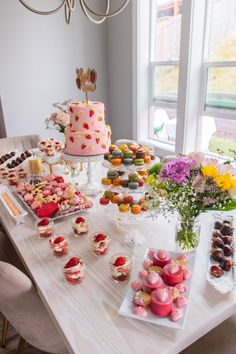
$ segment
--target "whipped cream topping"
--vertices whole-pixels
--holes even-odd
[[[73,225],[74,229],[75,229],[80,232],[87,232],[88,230],[87,224],[85,222],[75,223],[74,221]]]
[[[66,273],[70,273],[68,274],[72,273],[71,276],[72,278],[75,275],[76,275],[77,278],[79,276],[83,277],[84,275],[85,268],[85,264],[82,262],[79,263],[75,266],[69,268],[65,268],[64,271]],[[79,274],[72,274],[74,273],[78,273]]]

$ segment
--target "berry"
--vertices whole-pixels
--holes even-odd
[[[233,233],[233,229],[230,225],[226,224],[225,224],[221,227],[220,231],[223,236],[228,235],[232,235]]]
[[[212,275],[217,278],[221,277],[223,275],[223,271],[220,267],[213,265],[212,267],[211,265],[210,271],[211,275]]]
[[[220,230],[222,226],[222,222],[218,221],[216,221],[214,225],[215,229]]]
[[[220,248],[213,250],[212,253],[212,257],[215,261],[219,261],[219,262],[223,260],[224,258],[224,253],[222,249]]]
[[[89,125],[86,123],[84,123],[83,126],[83,128],[88,129],[89,129]]]
[[[233,261],[230,259],[223,259],[220,264],[220,267],[225,271],[230,271],[232,269],[233,265]]]
[[[72,143],[74,142],[74,137],[70,136],[72,137],[69,138]]]
[[[96,235],[94,240],[96,241],[94,242],[99,242],[105,240],[106,238],[107,237],[103,234],[98,234]]]
[[[224,244],[229,245],[231,245],[233,241],[233,237],[231,236],[223,236],[222,239],[224,243]]]
[[[86,139],[91,140],[92,138],[93,137],[89,134],[86,134],[85,137]]]
[[[42,219],[38,224],[38,226],[45,226],[49,225],[49,220],[46,218]]]
[[[234,248],[229,245],[224,245],[223,249],[224,253],[225,256],[229,256],[233,254],[234,250]]]
[[[58,236],[57,238],[56,236],[56,240],[55,238],[53,243],[56,244],[57,244],[64,241],[66,239],[62,236]]]
[[[79,264],[80,262],[80,258],[74,257],[72,257],[66,264],[64,267],[65,268],[70,268],[75,266]]]
[[[120,257],[117,258],[113,264],[113,265],[117,267],[122,266],[124,265],[126,261],[125,257],[120,256]]]
[[[223,240],[219,237],[215,238],[214,238],[212,242],[212,246],[215,248],[223,248],[224,244]]]
[[[57,178],[56,176],[54,180],[58,183],[64,183],[64,180],[62,176],[57,176]]]
[[[75,221],[76,224],[78,224],[86,221],[85,220],[83,217],[78,217]]]

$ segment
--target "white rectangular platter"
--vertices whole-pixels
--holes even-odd
[[[173,322],[168,318],[161,318],[155,315],[151,312],[149,308],[147,309],[148,315],[147,317],[141,317],[136,315],[132,312],[133,308],[132,300],[135,293],[130,287],[123,301],[119,310],[119,314],[125,316],[129,317],[154,324],[171,328],[176,329],[183,329],[184,327],[188,309],[191,299],[190,295],[192,276],[190,278],[184,281],[184,283],[187,287],[187,291],[183,295],[188,298],[188,304],[183,309],[183,316],[177,322]],[[189,261],[188,259],[189,269],[193,272],[195,260],[195,253],[188,253]],[[172,259],[175,259],[182,254],[178,252],[167,251],[170,253]],[[132,280],[138,279],[138,273],[141,269],[140,268],[136,274],[133,274],[137,276],[132,276]],[[148,258],[149,249],[147,249],[144,256],[144,259]]]

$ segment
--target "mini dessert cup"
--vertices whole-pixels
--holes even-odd
[[[67,240],[64,236],[60,235],[59,236],[51,237],[49,241],[50,245],[53,249],[54,255],[57,256],[61,256],[67,254],[68,252],[69,245]]]
[[[88,231],[88,226],[84,218],[82,217],[78,217],[72,220],[72,226],[74,235],[77,236],[81,234],[87,233]]]
[[[53,232],[53,228],[54,224],[53,220],[47,218],[43,218],[43,219],[37,222],[36,224],[37,232],[40,237],[44,238],[52,236]]]
[[[73,285],[80,283],[83,279],[84,277],[85,265],[82,259],[77,257],[73,257],[65,264],[64,269],[64,274],[65,280],[69,283]]]
[[[116,282],[125,281],[129,279],[132,268],[132,259],[129,255],[123,254],[116,254],[111,258],[110,263],[110,267],[112,279]]]
[[[105,234],[101,233],[96,233],[92,236],[91,240],[92,244],[92,252],[96,255],[103,255],[107,253],[108,251],[108,247],[110,240],[109,236]]]

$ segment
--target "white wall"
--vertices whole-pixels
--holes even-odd
[[[112,128],[112,142],[119,138],[125,138],[132,139],[132,94],[133,96],[132,87],[132,0],[122,13],[108,20],[107,28],[108,48],[107,47],[109,75],[108,87],[109,93],[110,121]],[[118,7],[118,1],[116,1],[117,5]]]
[[[38,133],[42,136],[56,135],[54,131],[45,131],[44,126],[44,120],[53,110],[52,103],[65,100],[69,98],[81,100],[85,97],[77,88],[75,82],[75,68],[79,66],[87,67],[88,66],[95,67],[98,73],[97,91],[89,97],[105,102],[109,113],[107,89],[106,25],[94,25],[84,16],[78,2],[77,9],[73,14],[71,24],[67,26],[64,20],[64,12],[49,16],[41,16],[33,14],[24,8],[18,0],[0,1],[0,93],[7,133],[8,136],[13,136]],[[117,109],[115,105],[114,118],[117,118]],[[112,94],[113,102],[116,95]],[[112,21],[117,26],[118,22]],[[36,2],[30,2],[35,6]],[[118,91],[121,84],[118,83]],[[57,134],[62,138],[64,136]]]

